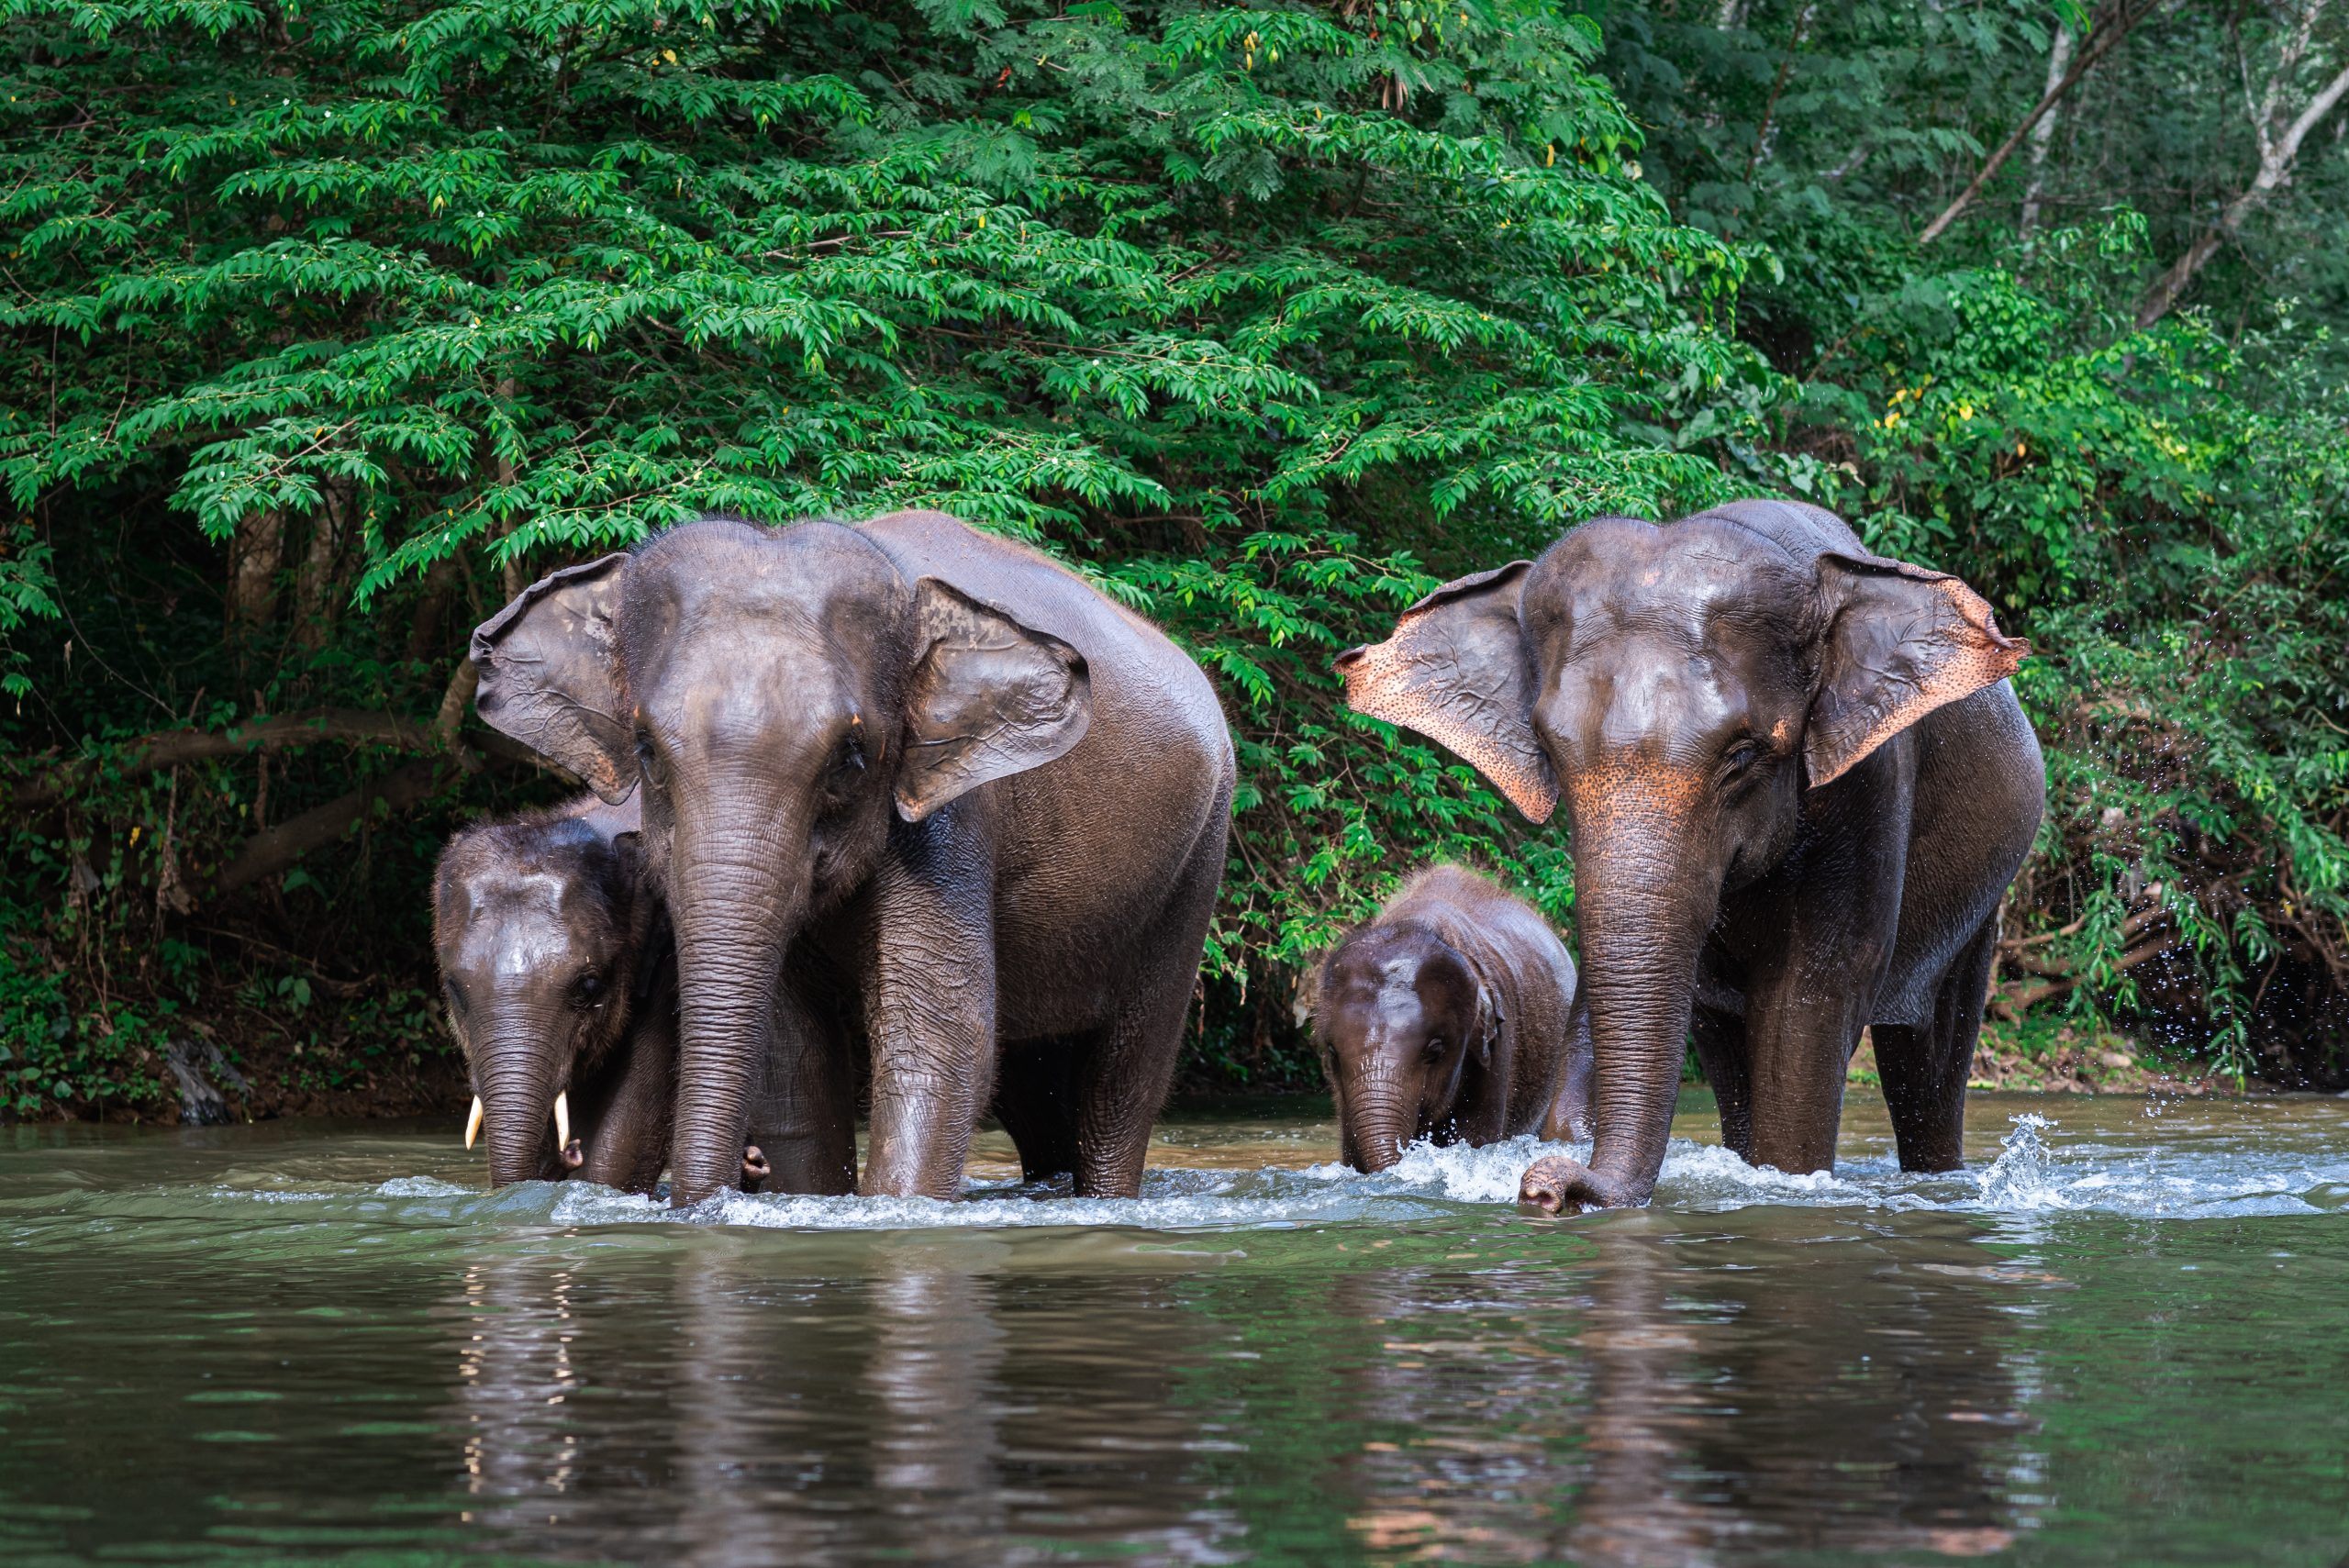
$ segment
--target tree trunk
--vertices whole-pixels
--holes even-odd
[[[322,487],[321,503],[310,519],[310,534],[305,556],[296,573],[295,643],[313,652],[324,647],[329,639],[340,601],[340,567],[355,499],[345,483],[330,480]]]
[[[461,576],[458,561],[452,556],[437,561],[427,570],[412,615],[406,647],[406,657],[412,662],[437,663],[442,653],[447,634],[446,622]]]
[[[2198,237],[2188,249],[2146,291],[2137,311],[2136,324],[2141,329],[2153,326],[2173,308],[2198,273],[2225,244],[2236,239],[2244,222],[2277,186],[2288,183],[2299,147],[2307,135],[2349,92],[2349,69],[2344,69],[2329,82],[2277,139],[2271,139],[2261,126],[2261,166],[2251,184],[2227,206],[2217,221]],[[2272,80],[2267,99],[2272,105],[2278,92]],[[2278,75],[2289,68],[2288,64],[2278,67]]]
[[[231,641],[244,641],[274,618],[278,591],[276,580],[284,563],[284,521],[282,514],[273,509],[247,516],[238,522],[230,542],[228,590],[227,599],[227,629]]]
[[[2027,239],[2038,227],[2045,169],[2057,117],[2057,109],[2053,105],[2030,134],[2030,172],[2018,229],[2021,237]],[[2073,36],[2069,28],[2059,24],[2051,41],[2044,96],[2055,94],[2065,77],[2074,50]]]

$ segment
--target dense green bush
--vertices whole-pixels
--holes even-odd
[[[2314,367],[2327,343],[2288,320],[2230,344],[2201,317],[2172,317],[2143,332],[2100,308],[2135,275],[2142,226],[2125,217],[2094,232],[2048,235],[2032,268],[2036,288],[1998,266],[1913,279],[1852,342],[1837,384],[1811,387],[1789,434],[1852,455],[1792,470],[1888,550],[1965,573],[2039,648],[2017,684],[2048,748],[2052,816],[2009,917],[2010,1008],[2059,998],[2076,1010],[2147,1014],[2137,972],[2150,964],[2168,1002],[2152,1009],[2233,1072],[2257,1069],[2253,1015],[2266,1007],[2266,1069],[2290,1082],[2341,1074],[2338,983],[2349,971],[2349,608],[2339,588],[2349,562],[2349,463],[2340,440],[2349,406]]]

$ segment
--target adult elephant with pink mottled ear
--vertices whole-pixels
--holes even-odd
[[[1589,1162],[1545,1157],[1524,1173],[1520,1206],[1548,1214],[1648,1202],[1661,1169],[1687,1042],[1719,1096],[1724,1140],[1747,1161],[1798,1173],[1832,1168],[1847,1062],[1869,1025],[1904,1169],[1944,1172],[1961,1164],[1965,1088],[1992,962],[1998,906],[2034,837],[2045,802],[2043,762],[2008,679],[2030,650],[2000,633],[1988,606],[1958,578],[1871,554],[1842,520],[1815,506],[1761,500],[1735,503],[1666,524],[1604,517],[1572,529],[1541,557],[1449,583],[1407,612],[1387,641],[1341,657],[1352,706],[1423,733],[1465,758],[1536,823],[1564,801],[1572,836],[1583,994],[1594,1053],[1594,1143]]]
[[[712,517],[540,582],[474,633],[482,717],[618,799],[642,782],[644,849],[675,929],[682,1033],[671,1165],[673,1202],[693,1204],[738,1181],[750,1106],[762,1081],[774,1103],[762,1128],[774,1187],[845,1192],[855,1181],[851,1062],[859,1030],[872,1060],[871,1139],[861,1190],[893,1195],[956,1196],[974,1122],[993,1103],[1032,1177],[1069,1171],[1080,1195],[1136,1194],[1150,1129],[1168,1087],[1223,861],[1235,764],[1213,687],[1163,634],[1044,557],[934,512],[899,512],[856,526],[813,520],[777,528]],[[843,1008],[794,983],[818,974]]]

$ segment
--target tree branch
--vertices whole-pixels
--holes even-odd
[[[2166,0],[2144,0],[2132,8],[2121,0],[2115,0],[2102,26],[2092,26],[2087,41],[2059,82],[2046,90],[2041,100],[1987,159],[1965,188],[1919,237],[1920,247],[1932,244],[1956,221],[2039,124],[2104,55],[2110,51],[2134,27]]]
[[[236,756],[256,751],[275,751],[328,740],[371,742],[407,751],[429,751],[438,744],[428,727],[395,714],[368,710],[320,709],[256,719],[218,731],[178,730],[152,734],[130,743],[118,766],[127,776],[184,764]],[[99,758],[84,757],[62,762],[6,790],[5,808],[24,813],[53,805],[82,784],[99,766]]]
[[[249,839],[235,856],[212,877],[205,892],[210,896],[229,893],[289,868],[303,856],[333,842],[380,806],[386,814],[404,810],[433,795],[462,773],[453,758],[439,757],[417,761]]]
[[[2044,1000],[2069,993],[2079,984],[2077,974],[2047,975],[2016,990],[1993,996],[1993,1007],[2010,1021],[2019,1019],[2030,1007]],[[2126,973],[2170,951],[2176,944],[2174,935],[2165,932],[2154,937],[2127,951],[2112,967],[2115,973]]]
[[[1776,106],[1783,93],[1793,64],[1802,47],[1816,9],[1815,4],[1806,4],[1798,13],[1787,52],[1782,61],[1761,116],[1754,142],[1742,177],[1743,183],[1749,183],[1765,149]]]
[[[2229,204],[2220,217],[2148,288],[2140,304],[2135,325],[2141,329],[2149,328],[2167,314],[2200,271],[2223,246],[2236,238],[2244,221],[2275,188],[2288,182],[2302,139],[2349,92],[2349,69],[2344,69],[2313,97],[2279,139],[2264,151],[2260,170],[2252,183]]]

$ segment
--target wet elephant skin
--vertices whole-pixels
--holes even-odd
[[[821,520],[778,528],[710,518],[540,582],[475,633],[484,717],[566,765],[610,799],[643,782],[646,852],[676,928],[682,1022],[672,1198],[691,1204],[731,1183],[763,1064],[789,1118],[767,1151],[785,1190],[827,1192],[855,1185],[849,1056],[860,1042],[871,1052],[872,1133],[863,1191],[954,1197],[974,1119],[993,1103],[1033,1175],[1072,1171],[1078,1194],[1121,1196],[1137,1191],[1150,1126],[1165,1095],[1222,864],[1234,768],[1228,731],[1206,676],[1162,634],[1043,557],[936,513],[906,511],[852,527]],[[834,1009],[774,980],[795,941],[811,950],[853,995]]]
[[[1571,530],[1541,557],[1447,584],[1406,613],[1389,640],[1341,659],[1353,707],[1425,733],[1471,762],[1537,823],[1563,801],[1572,835],[1584,1000],[1593,1037],[1596,1111],[1591,1162],[1545,1158],[1528,1172],[1522,1201],[1546,1212],[1645,1203],[1661,1166],[1680,1064],[1689,1040],[1721,1101],[1724,1140],[1750,1162],[1799,1173],[1831,1167],[1847,1060],[1870,1025],[1903,1167],[1933,1172],[1959,1164],[1965,1086],[1992,960],[1998,906],[2040,823],[2045,786],[2041,753],[2007,680],[2029,648],[2000,634],[1987,605],[1957,578],[1875,555],[1831,513],[1793,502],[1742,501],[1666,524],[1605,517]]]
[[[1393,1165],[1403,1146],[1420,1139],[1480,1146],[1530,1132],[1555,1120],[1575,1137],[1586,1137],[1591,1063],[1586,1029],[1575,1029],[1575,968],[1562,941],[1541,913],[1485,876],[1455,864],[1427,868],[1408,881],[1375,917],[1352,931],[1321,962],[1316,992],[1315,1034],[1338,1109],[1343,1159],[1359,1170],[1378,1171]]]
[[[658,901],[643,882],[637,803],[610,806],[588,795],[551,809],[469,827],[453,837],[440,859],[434,883],[435,946],[448,1013],[479,1096],[493,1184],[578,1174],[613,1187],[650,1194],[667,1158],[677,1035],[674,963]],[[551,1106],[564,1095],[574,1141],[558,1148]]]

